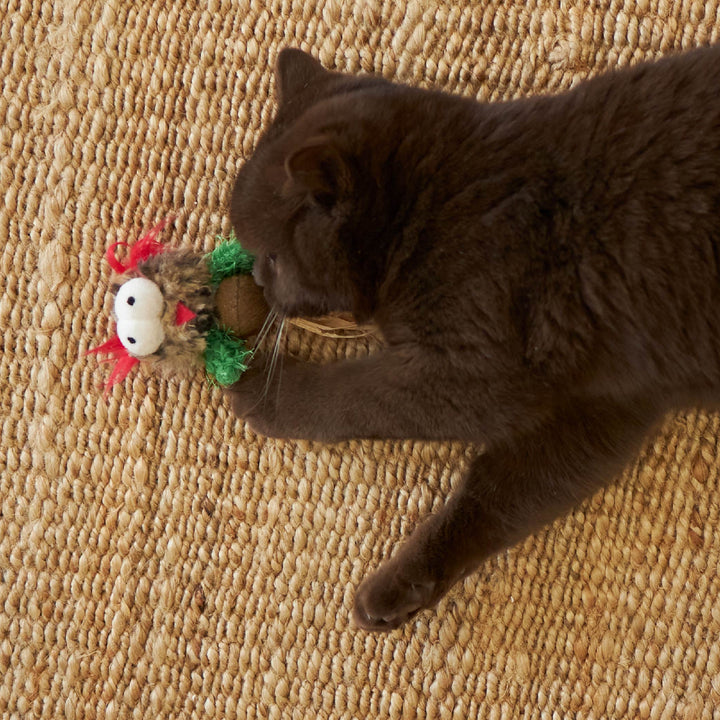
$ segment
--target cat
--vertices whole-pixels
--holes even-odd
[[[617,476],[672,409],[718,405],[720,372],[720,47],[698,49],[597,76],[559,94],[491,103],[397,84],[373,75],[355,76],[327,70],[299,49],[283,49],[276,64],[277,114],[236,177],[229,215],[239,240],[257,256],[254,274],[272,308],[286,316],[351,311],[359,321],[374,320],[386,341],[382,352],[320,366],[286,358],[279,384],[267,392],[265,355],[227,392],[234,413],[267,436],[334,442],[351,438],[401,438],[468,441],[484,447],[471,461],[460,486],[356,592],[352,617],[359,627],[376,632],[394,629],[437,601],[484,560],[526,537]]]

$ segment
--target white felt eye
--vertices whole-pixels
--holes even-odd
[[[162,315],[164,303],[162,292],[156,284],[147,278],[138,277],[129,280],[121,285],[116,296],[114,306],[114,312],[118,321],[125,319],[157,319]]]
[[[164,339],[164,332],[160,319],[156,317],[144,319],[134,318],[119,318],[117,322],[117,334],[126,350],[133,356],[142,357],[154,353],[160,346]]]

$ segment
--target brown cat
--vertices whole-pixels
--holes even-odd
[[[232,195],[231,218],[239,239],[258,256],[254,274],[271,306],[287,316],[346,310],[378,324],[388,346],[371,357],[320,366],[285,359],[280,385],[266,393],[263,357],[230,392],[233,410],[261,434],[332,442],[357,437],[467,440],[484,444],[459,489],[356,593],[354,619],[363,628],[388,631],[432,604],[487,557],[524,537],[618,474],[669,409],[718,402],[720,378],[720,48],[708,48],[597,77],[564,94],[489,104],[394,84],[377,77],[332,73],[298,50],[283,50],[278,61],[279,106],[276,118],[240,172]]]

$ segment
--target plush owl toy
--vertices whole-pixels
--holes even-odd
[[[105,394],[140,362],[153,363],[175,370],[204,366],[210,379],[223,387],[236,382],[245,369],[252,353],[244,341],[258,332],[268,313],[261,289],[253,282],[251,274],[253,259],[232,236],[207,255],[199,255],[189,250],[173,250],[156,240],[170,219],[165,219],[130,247],[125,243],[113,243],[106,253],[107,260],[118,276],[114,304],[116,335],[88,353],[107,353],[109,361],[116,361],[105,387]],[[120,246],[128,247],[127,258],[123,263],[116,254]]]

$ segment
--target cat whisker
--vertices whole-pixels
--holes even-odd
[[[276,337],[274,341],[270,359],[265,368],[267,374],[265,388],[249,411],[250,412],[254,411],[260,406],[266,403],[269,387],[277,365],[282,336],[285,329],[286,318],[283,316],[279,325]],[[280,314],[276,311],[272,311],[266,319],[258,335],[252,352],[254,356],[258,350],[261,343],[265,341],[276,320]]]
[[[251,350],[250,360],[252,361],[266,339],[274,325],[279,314],[278,311],[270,310],[267,315],[260,329],[257,334]],[[267,387],[262,395],[257,400],[251,411],[255,409],[264,402],[267,392]]]
[[[279,353],[282,336],[285,328],[286,319],[284,316],[280,323],[268,367],[265,389],[263,394],[263,398],[266,399],[277,364]]]
[[[276,320],[279,314],[277,311],[272,310],[268,314],[258,334],[254,344],[253,355],[265,339]]]
[[[280,394],[280,387],[282,379],[282,374],[284,363],[284,353],[279,353],[279,369],[277,374],[276,391],[276,408],[279,404]]]

